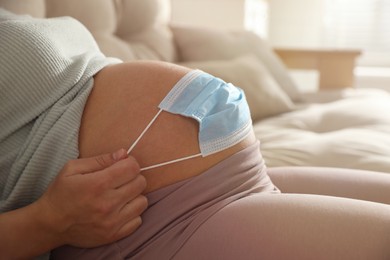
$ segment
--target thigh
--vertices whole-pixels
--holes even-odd
[[[350,198],[390,204],[390,174],[377,172],[351,169],[344,169],[320,167],[276,167],[268,169],[268,173],[275,185],[285,193],[299,193],[325,195]]]
[[[94,87],[86,104],[82,119],[79,138],[80,157],[86,157],[113,151],[120,148],[129,148],[148,124],[158,111],[158,105],[171,89],[190,69],[162,62],[130,62],[106,67],[94,77]],[[198,124],[195,120],[163,111],[158,118],[131,153],[137,160],[142,167],[151,165],[199,153],[198,130]],[[149,170],[143,173],[148,183],[147,192],[157,189],[201,173],[225,158],[255,141],[253,135],[242,142],[226,150],[207,157],[201,157]]]
[[[390,206],[383,204],[341,198],[311,195],[294,195],[290,194],[270,195],[261,194],[244,198],[233,203],[221,210],[202,225],[185,244],[177,254],[175,259],[299,259],[390,259]]]

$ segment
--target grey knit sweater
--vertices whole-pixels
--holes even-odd
[[[0,213],[24,206],[39,198],[67,161],[78,157],[78,133],[83,109],[93,85],[93,80],[92,76],[108,64],[121,61],[114,59],[108,59],[102,54],[92,36],[82,24],[71,18],[36,19],[28,16],[18,16],[0,9],[0,197]]]

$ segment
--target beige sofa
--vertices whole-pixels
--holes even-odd
[[[292,80],[287,69],[275,53],[264,40],[249,32],[244,31],[228,32],[206,28],[191,28],[170,23],[170,0],[164,0],[34,0],[0,0],[0,6],[17,13],[24,13],[39,17],[72,16],[81,21],[92,33],[104,53],[108,56],[118,57],[125,61],[145,59],[172,62],[203,70],[229,81],[244,89],[251,108],[255,131],[262,144],[262,152],[269,167],[282,166],[319,166],[373,170],[390,173],[390,95],[383,91],[347,89],[321,92],[305,96]]]

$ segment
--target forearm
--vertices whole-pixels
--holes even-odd
[[[22,208],[2,214],[0,214],[0,259],[29,259],[43,254],[58,246],[62,245],[61,238],[53,228],[52,219],[48,219],[48,212],[40,208],[39,203],[35,203],[23,208]]]

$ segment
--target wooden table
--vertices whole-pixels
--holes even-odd
[[[319,72],[319,89],[331,89],[352,87],[354,83],[354,70],[357,57],[362,54],[360,50],[325,49],[292,49],[274,48],[275,51],[285,64],[289,68],[293,69],[316,70]]]

